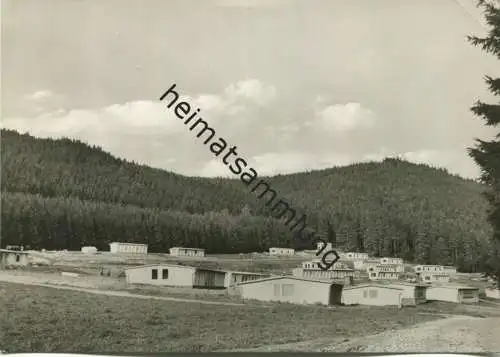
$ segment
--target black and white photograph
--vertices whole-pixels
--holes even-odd
[[[60,353],[106,355],[182,352],[500,353],[500,0],[1,0],[1,89],[0,353]]]

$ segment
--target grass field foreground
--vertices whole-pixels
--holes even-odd
[[[208,351],[255,347],[263,345],[294,342],[326,337],[345,338],[395,329],[438,318],[436,316],[419,314],[419,309],[413,308],[399,310],[392,307],[371,308],[363,307],[344,307],[328,308],[316,306],[300,306],[288,304],[277,304],[273,306],[246,306],[240,307],[219,305],[211,306],[192,303],[148,300],[97,295],[51,288],[4,283],[0,283],[0,349],[11,353],[34,352],[102,353],[107,352],[179,352]]]

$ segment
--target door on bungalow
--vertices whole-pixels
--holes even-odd
[[[208,272],[206,273],[205,284],[203,284],[207,287],[215,287],[215,272]]]
[[[337,289],[335,286],[331,286],[330,289],[329,301],[329,305],[336,305],[340,304],[341,300],[341,289]]]

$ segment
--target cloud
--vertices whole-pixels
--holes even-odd
[[[97,145],[117,156],[154,166],[179,172],[189,172],[192,167],[197,167],[200,159],[207,159],[206,150],[171,109],[167,108],[164,102],[143,100],[110,105],[102,108],[94,109],[53,110],[28,116],[3,118],[2,128],[12,129],[43,138],[54,138],[67,137],[81,140],[92,145]],[[230,141],[232,132],[247,131],[250,124],[250,114],[252,107],[261,106],[276,96],[276,89],[272,86],[263,84],[254,79],[231,84],[220,94],[209,94],[205,93],[194,96],[185,95],[179,88],[180,97],[178,102],[185,101],[191,104],[192,110],[199,106],[200,112],[199,116],[206,120],[210,126],[216,129],[219,136],[227,136]],[[50,97],[48,92],[39,92],[28,96],[39,100]]]
[[[263,175],[274,175],[280,173],[291,173],[319,169],[329,168],[335,166],[342,166],[350,164],[353,158],[347,154],[339,153],[330,153],[323,155],[316,155],[307,153],[295,152],[289,152],[285,153],[268,153],[253,157],[253,162],[255,162],[255,167],[258,172]]]
[[[43,137],[55,137],[66,136],[87,141],[93,144],[100,144],[94,139],[96,134],[118,135],[125,133],[140,133],[151,129],[162,130],[166,133],[174,133],[184,130],[181,121],[169,118],[169,113],[161,102],[137,101],[123,104],[117,104],[96,110],[87,110],[77,109],[66,111],[60,110],[42,114],[34,117],[24,118],[6,118],[3,122],[4,127],[28,132],[33,135]]]
[[[451,174],[459,174],[467,178],[473,178],[478,176],[478,170],[468,159],[465,150],[454,149],[432,150],[426,149],[415,151],[397,153],[381,147],[380,151],[363,155],[351,155],[344,153],[327,153],[320,155],[293,151],[280,153],[272,152],[255,156],[246,161],[250,162],[248,166],[254,168],[260,176],[270,176],[278,174],[283,174],[300,172],[312,170],[317,170],[348,165],[354,162],[379,162],[386,158],[400,158],[416,164],[422,163],[437,167],[448,167]],[[208,177],[221,177],[234,178],[237,176],[232,174],[228,167],[223,164],[221,160],[215,158],[210,160],[199,171],[193,170],[192,174],[197,174]]]
[[[446,167],[450,173],[459,174],[465,177],[470,178],[478,177],[480,172],[478,167],[473,164],[471,166],[472,161],[468,156],[465,148],[461,149],[444,149],[438,150],[426,149],[401,153],[400,157],[411,162],[428,164],[437,167]]]
[[[217,177],[234,178],[235,176],[229,169],[226,165],[224,165],[220,159],[213,159],[207,162],[200,170],[193,170],[192,174],[195,175],[199,174],[200,176],[209,177]]]
[[[348,155],[344,154],[331,154],[323,156],[319,156],[305,153],[295,152],[276,153],[271,152],[249,158],[247,168],[253,167],[260,176],[267,176],[271,175],[292,173],[310,170],[329,168],[336,166],[342,166],[347,165],[352,162],[352,158]],[[237,176],[232,174],[228,167],[224,165],[220,159],[211,159],[199,172],[200,175],[210,177],[225,177],[234,178]]]
[[[346,104],[337,104],[328,106],[318,111],[317,111],[314,123],[309,123],[319,127],[319,129],[341,133],[347,132],[358,129],[364,129],[372,127],[375,122],[374,113],[370,110],[362,107],[360,103],[348,103]]]
[[[249,100],[259,105],[266,105],[276,97],[276,90],[273,86],[265,85],[258,80],[254,79],[249,79],[233,84],[229,85],[225,90],[225,94],[231,102],[235,102],[242,99],[245,100]]]
[[[386,157],[398,156],[417,163],[426,163],[440,167],[445,166],[452,172],[468,177],[477,177],[477,169],[463,147],[439,149],[397,146],[395,141],[382,130],[374,112],[358,102],[333,103],[324,96],[312,96],[310,107],[306,102],[304,112],[286,111],[286,107],[274,102],[278,98],[276,87],[253,79],[247,79],[229,85],[219,93],[204,93],[192,96],[184,94],[179,88],[180,101],[187,101],[193,108],[200,108],[200,115],[229,145],[238,147],[237,152],[261,175],[275,175],[347,165],[354,162],[378,161]],[[101,147],[114,155],[145,164],[188,175],[235,177],[219,158],[215,158],[206,145],[192,133],[164,102],[143,100],[111,105],[97,109],[53,110],[31,116],[5,118],[2,122],[3,127],[29,133],[39,137],[70,137]],[[34,98],[49,98],[47,94],[30,95]]]
[[[43,101],[53,97],[54,95],[55,94],[48,90],[39,90],[41,91],[37,91],[31,94],[26,96],[25,98],[30,101]]]
[[[480,171],[479,169],[468,156],[466,148],[426,149],[399,152],[382,147],[378,152],[365,155],[362,159],[362,161],[381,161],[386,157],[403,159],[416,164],[425,164],[436,167],[445,167],[450,173],[460,175],[467,178],[478,178]]]

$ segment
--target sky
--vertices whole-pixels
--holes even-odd
[[[98,146],[118,157],[190,176],[235,177],[158,98],[175,82],[178,93],[200,111],[201,116],[262,175],[298,172],[398,156],[413,162],[429,164],[469,178],[478,177],[478,168],[466,152],[476,138],[490,139],[494,133],[469,111],[476,99],[491,100],[483,79],[485,74],[500,76],[499,60],[468,44],[466,35],[485,35],[484,21],[471,0],[90,0],[3,0],[2,5],[2,127],[41,137],[70,137]]]

